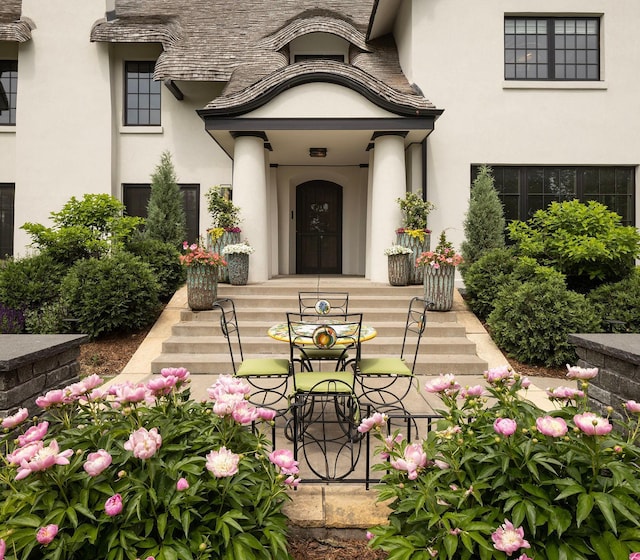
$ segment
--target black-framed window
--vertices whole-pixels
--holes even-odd
[[[306,60],[315,60],[319,59],[326,60],[330,60],[340,62],[345,62],[345,58],[344,55],[338,54],[296,54],[294,57],[294,62],[300,62]]]
[[[18,62],[15,60],[0,60],[0,125],[16,125],[16,119],[17,87],[18,77]]]
[[[503,204],[506,220],[528,220],[537,210],[544,209],[552,202],[577,199],[583,202],[593,200],[601,203],[621,216],[623,225],[635,225],[635,167],[629,166],[492,166],[494,185]],[[474,164],[471,169],[471,182],[476,178],[480,166]]]
[[[573,80],[596,81],[600,79],[600,19],[596,17],[513,17],[509,16],[504,19],[504,38],[505,80]]]
[[[198,241],[199,233],[199,196],[200,186],[197,184],[180,184],[180,190],[183,196],[183,205],[186,216],[187,240],[190,244]],[[147,216],[147,208],[151,193],[151,184],[123,184],[123,203],[125,207],[127,215],[146,218]]]
[[[13,255],[14,234],[15,198],[15,185],[10,183],[0,183],[0,259]]]
[[[124,124],[128,126],[159,126],[161,122],[161,83],[153,79],[155,62],[149,61],[130,61],[125,63],[125,93]]]

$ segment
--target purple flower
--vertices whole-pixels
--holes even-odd
[[[494,549],[504,552],[509,556],[521,548],[530,548],[530,544],[524,538],[524,531],[522,527],[516,529],[512,523],[505,519],[505,523],[496,530],[491,536],[494,543]]]
[[[58,525],[51,524],[46,526],[39,528],[36,534],[36,539],[38,543],[45,546],[52,542],[59,530]]]
[[[123,509],[123,505],[122,498],[120,494],[115,494],[106,500],[105,505],[105,512],[107,515],[112,517],[120,514]]]
[[[496,433],[507,437],[512,435],[517,430],[517,424],[515,420],[509,419],[497,418],[494,422],[493,426]]]

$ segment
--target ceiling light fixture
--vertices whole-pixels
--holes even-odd
[[[309,156],[312,157],[322,157],[322,158],[326,157],[327,153],[327,148],[326,148],[313,147],[309,149]]]

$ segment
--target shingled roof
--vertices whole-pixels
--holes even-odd
[[[398,106],[400,114],[406,111],[416,115],[436,108],[410,86],[400,67],[395,43],[390,35],[367,43],[366,34],[374,0],[187,0],[116,0],[114,20],[97,22],[91,33],[91,41],[115,42],[162,43],[163,51],[156,63],[155,78],[159,80],[212,81],[227,82],[222,95],[206,108],[223,110],[247,108],[254,106],[288,84],[322,80],[331,81],[368,92],[371,99],[389,107]],[[289,65],[288,44],[294,39],[311,32],[325,32],[341,37],[350,43],[350,64],[327,61]]]
[[[25,42],[31,40],[31,31],[33,27],[32,23],[27,18],[21,18],[21,10],[22,0],[3,0],[0,3],[0,41],[21,42]]]

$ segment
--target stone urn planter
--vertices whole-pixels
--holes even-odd
[[[228,273],[229,283],[232,285],[246,285],[248,281],[249,265],[249,254],[236,253],[226,255]]]
[[[410,254],[397,254],[388,256],[388,276],[390,285],[395,286],[406,286],[409,281],[410,269],[411,267]]]
[[[404,228],[399,228],[396,232],[396,244],[406,247],[411,251],[410,256],[410,266],[408,284],[413,285],[423,283],[423,268],[415,266],[416,259],[424,252],[430,249],[430,230],[412,230]]]
[[[438,267],[432,266],[421,267],[424,271],[423,277],[424,293],[425,301],[431,302],[430,310],[439,311],[448,311],[452,308],[453,304],[455,281],[455,266],[442,265]]]
[[[217,299],[217,290],[219,270],[222,267],[196,264],[187,267],[187,277],[186,281],[187,289],[187,300],[189,308],[194,311],[209,310],[213,308],[213,304]]]
[[[207,246],[209,251],[222,255],[225,247],[229,245],[238,244],[240,240],[241,229],[237,228],[233,228],[227,229],[221,232],[217,231],[217,227],[207,233]],[[227,283],[229,282],[228,266],[218,267],[218,282]]]

